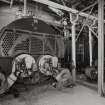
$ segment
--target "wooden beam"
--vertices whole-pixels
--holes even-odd
[[[104,0],[98,0],[98,94],[102,96],[104,92]]]
[[[94,19],[98,20],[98,18],[94,16],[87,14],[83,12],[79,12],[78,10],[71,8],[70,8],[66,6],[61,5],[51,1],[47,0],[33,0],[33,1],[41,3],[55,8],[63,10],[69,12],[76,14],[78,14],[83,17],[89,18],[90,19]]]

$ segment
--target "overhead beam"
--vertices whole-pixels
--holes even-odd
[[[0,0],[0,1],[10,4],[10,1],[6,0]]]
[[[73,4],[74,7],[78,6],[80,3],[81,2],[75,2],[77,3]]]
[[[96,2],[92,4],[85,8],[81,10],[83,12],[89,9],[98,3]]]
[[[33,1],[41,3],[55,8],[63,10],[69,12],[76,14],[78,14],[83,17],[89,18],[90,19],[94,19],[98,20],[98,18],[94,16],[87,14],[83,12],[79,12],[78,10],[71,8],[70,8],[66,6],[61,5],[57,3],[47,0],[33,0]]]

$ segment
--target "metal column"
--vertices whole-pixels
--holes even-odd
[[[72,64],[73,68],[72,71],[72,75],[74,83],[75,83],[76,79],[76,68],[75,70],[76,66],[76,43],[75,38],[76,32],[75,34],[76,29],[75,31],[75,25],[76,25],[74,21],[72,24]]]
[[[24,0],[24,16],[26,16],[27,12],[27,0]]]
[[[70,21],[72,24],[72,30],[71,28],[72,34],[72,67],[73,65],[72,72],[73,81],[75,84],[76,80],[76,23],[78,19],[78,14],[75,19],[74,17],[73,19],[73,14],[72,13],[68,14],[70,15]]]
[[[104,84],[103,86],[104,80],[104,0],[98,0],[98,94],[102,96],[104,92]]]
[[[90,27],[89,30],[89,48],[90,60],[90,66],[92,66],[92,33]]]

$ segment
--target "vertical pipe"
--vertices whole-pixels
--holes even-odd
[[[32,44],[32,36],[30,34],[29,41],[29,54],[31,54],[31,50]]]
[[[104,91],[104,84],[103,86],[104,80],[104,0],[98,0],[98,94],[102,96]]]
[[[43,34],[43,43],[42,41],[43,45],[43,56],[45,53],[45,45],[46,41],[45,34]]]
[[[84,47],[85,47],[84,42],[84,38],[83,40],[83,63],[84,61],[85,52]]]
[[[26,16],[27,12],[27,0],[24,0],[24,16]]]
[[[76,35],[75,30],[75,24],[76,26],[75,22],[73,22],[72,27],[72,62],[73,64],[72,65],[74,66],[72,71],[72,75],[74,83],[75,83],[76,79],[76,69],[75,71],[76,63],[76,45],[75,41],[76,43],[75,38],[75,33]]]
[[[64,27],[64,37],[67,38],[66,31],[65,25]]]
[[[10,8],[12,8],[13,4],[13,0],[11,0],[10,4]]]
[[[90,68],[92,65],[92,35],[90,27],[89,30],[89,48],[90,60]]]

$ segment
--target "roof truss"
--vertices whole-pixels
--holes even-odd
[[[79,14],[80,16],[88,18],[93,20],[95,20],[93,19],[98,20],[98,18],[94,16],[87,14],[83,12],[81,12],[75,9],[67,7],[68,6],[64,6],[60,4],[53,2],[49,0],[33,0],[33,1],[41,3],[55,8],[63,10],[69,12],[76,14]]]

